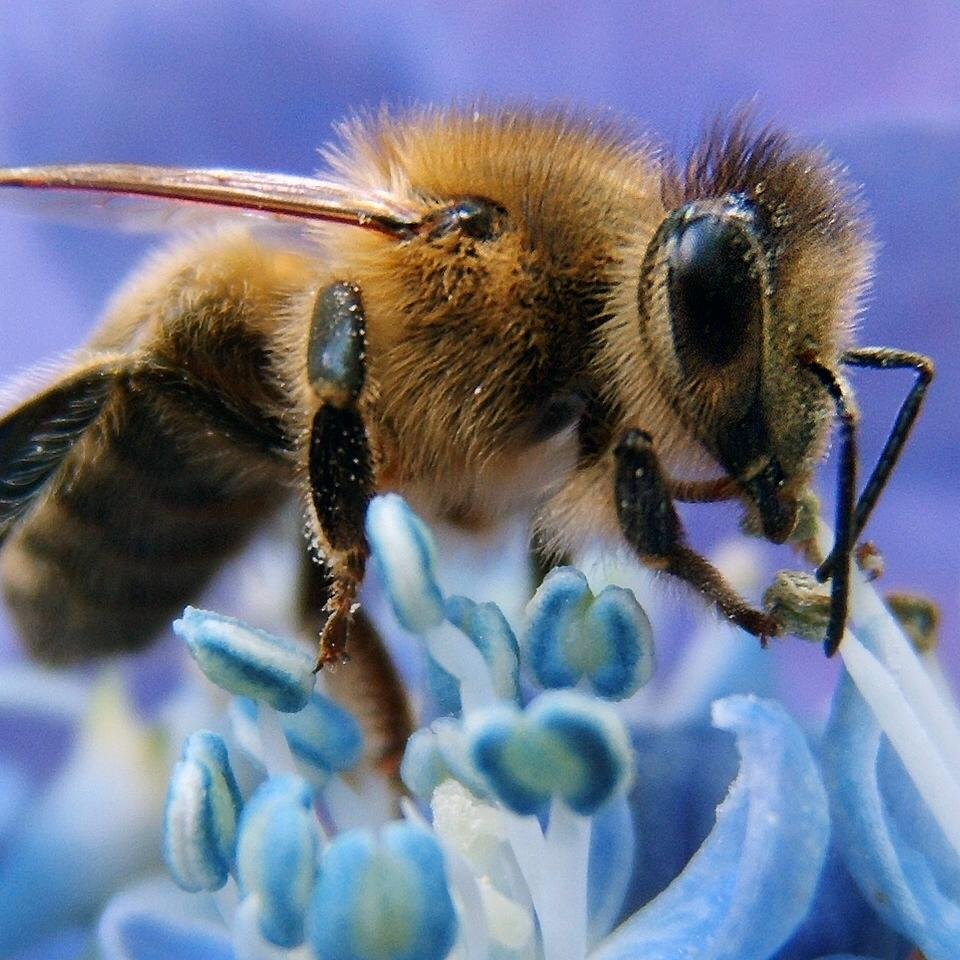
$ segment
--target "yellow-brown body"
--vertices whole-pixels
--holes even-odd
[[[366,376],[356,404],[367,430],[377,491],[399,490],[427,515],[476,528],[518,513],[530,517],[546,547],[559,553],[592,539],[623,542],[612,484],[616,445],[627,430],[651,434],[658,457],[675,480],[731,482],[724,496],[738,496],[751,511],[759,501],[750,484],[774,461],[785,477],[763,495],[793,512],[825,447],[831,402],[816,382],[798,372],[797,357],[810,354],[832,369],[848,340],[869,251],[844,189],[821,158],[772,135],[749,136],[744,125],[712,138],[680,173],[614,127],[559,112],[463,111],[349,125],[340,147],[327,154],[333,179],[358,195],[386,194],[430,222],[459,198],[484,198],[503,210],[503,225],[481,240],[453,229],[412,229],[403,237],[336,223],[313,227],[313,253],[265,245],[243,230],[219,231],[180,244],[154,258],[123,290],[75,366],[116,363],[124,372],[4,547],[2,573],[7,600],[34,655],[55,662],[141,645],[157,632],[269,514],[295,495],[308,501],[307,435],[318,404],[304,361],[314,300],[325,285],[345,281],[360,290],[365,316]],[[679,369],[658,232],[677,205],[742,194],[763,211],[776,242],[756,255],[763,310],[731,364]],[[763,456],[727,462],[738,416],[753,403],[763,420]],[[561,409],[569,396],[577,401],[571,422],[544,423],[544,410]],[[322,554],[324,531],[307,530]]]

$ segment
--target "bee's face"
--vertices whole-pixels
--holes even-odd
[[[821,453],[832,402],[803,364],[812,357],[834,368],[847,336],[858,292],[865,275],[866,245],[844,195],[821,160],[808,155],[781,156],[775,140],[737,141],[737,130],[715,154],[697,159],[674,194],[679,204],[669,213],[649,244],[641,269],[638,302],[642,335],[655,356],[662,387],[689,430],[759,510],[765,534],[778,543],[788,537],[796,521],[797,499]]]

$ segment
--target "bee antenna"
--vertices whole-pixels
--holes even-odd
[[[805,355],[799,358],[801,365],[815,376],[824,387],[834,403],[840,431],[840,458],[838,468],[835,528],[835,542],[831,555],[833,559],[829,618],[824,643],[825,654],[830,657],[836,653],[844,633],[848,610],[851,558],[855,537],[855,513],[857,470],[857,434],[858,414],[850,390],[836,372],[823,364],[815,356]]]
[[[911,369],[917,378],[902,403],[877,462],[857,502],[853,536],[855,540],[859,538],[904,448],[934,374],[934,363],[924,355],[884,347],[863,347],[846,351],[841,358],[842,364],[879,370]],[[817,580],[823,582],[830,576],[833,560],[832,553],[816,571]]]

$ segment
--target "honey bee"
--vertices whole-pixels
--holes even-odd
[[[826,652],[835,652],[845,627],[851,553],[905,443],[934,371],[928,358],[896,349],[852,347],[853,324],[870,268],[871,245],[855,192],[824,155],[740,117],[710,131],[686,163],[671,162],[611,124],[564,112],[487,109],[387,115],[346,123],[319,178],[113,165],[10,169],[0,172],[0,187],[159,198],[222,212],[251,213],[301,230],[309,245],[263,240],[255,228],[219,226],[153,256],[117,295],[97,330],[57,379],[0,420],[0,522],[3,589],[25,642],[37,659],[57,663],[139,647],[151,639],[275,509],[299,495],[323,590],[320,664],[341,660],[368,553],[363,523],[368,503],[377,492],[398,490],[428,517],[478,529],[510,515],[526,516],[546,550],[562,554],[597,538],[627,547],[645,564],[688,583],[733,622],[763,641],[784,631],[772,613],[749,605],[688,542],[674,502],[738,500],[765,538],[777,544],[797,537],[798,516],[837,419],[839,438],[836,543],[817,575],[832,582]],[[857,498],[857,407],[840,365],[911,369],[917,374],[874,470]]]

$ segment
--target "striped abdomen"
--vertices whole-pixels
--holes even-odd
[[[55,664],[140,647],[156,635],[209,580],[226,557],[241,546],[260,520],[287,496],[279,459],[217,428],[203,413],[199,417],[190,398],[124,382],[106,403],[101,415],[74,447],[44,499],[11,536],[0,559],[6,602],[20,629],[22,638],[36,658]]]

